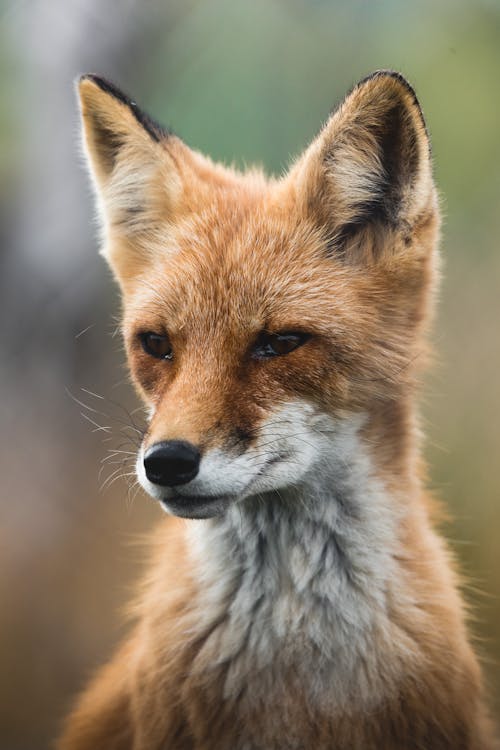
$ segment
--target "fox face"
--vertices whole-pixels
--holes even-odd
[[[133,381],[149,409],[150,422],[136,463],[141,486],[170,512],[183,517],[203,518],[224,513],[229,505],[299,484],[330,460],[333,442],[347,419],[378,425],[384,413],[390,420],[412,386],[433,287],[438,216],[425,124],[413,90],[399,74],[379,72],[357,85],[284,177],[272,180],[255,170],[243,174],[213,163],[158,126],[111,84],[94,76],[83,77],[79,85],[86,148],[103,219],[104,252],[123,290],[123,333]]]

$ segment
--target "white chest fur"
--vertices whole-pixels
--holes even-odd
[[[271,681],[280,679],[277,670],[294,669],[313,702],[341,707],[355,699],[370,704],[380,692],[380,644],[389,637],[388,592],[396,576],[395,551],[397,519],[394,500],[388,497],[380,481],[373,474],[372,465],[359,439],[359,418],[336,425],[328,438],[331,448],[298,486],[248,499],[230,509],[224,518],[194,523],[191,527],[193,557],[202,585],[198,624],[210,631],[198,662],[228,665],[224,692],[227,697],[236,694],[252,673],[272,673]]]

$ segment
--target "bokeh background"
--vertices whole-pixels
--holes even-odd
[[[48,746],[72,697],[123,632],[121,610],[142,567],[144,536],[159,514],[153,503],[135,490],[130,465],[133,451],[140,410],[126,378],[116,319],[120,305],[108,271],[97,253],[91,194],[78,149],[78,121],[72,80],[81,72],[101,72],[122,86],[159,120],[173,127],[189,144],[229,163],[262,162],[269,171],[280,172],[313,136],[331,108],[354,82],[376,68],[389,67],[403,71],[415,85],[428,119],[444,213],[444,283],[435,336],[437,362],[426,383],[423,396],[431,484],[452,512],[446,529],[468,581],[467,594],[475,613],[473,627],[486,663],[495,706],[500,708],[500,333],[500,0],[352,0],[348,2],[320,0],[140,0],[5,0],[0,7],[0,389],[0,750],[40,750]]]

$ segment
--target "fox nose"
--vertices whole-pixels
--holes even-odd
[[[146,475],[149,481],[160,486],[174,486],[186,484],[196,476],[199,470],[200,458],[200,452],[196,447],[185,441],[172,440],[157,443],[148,448],[144,456],[144,466]]]

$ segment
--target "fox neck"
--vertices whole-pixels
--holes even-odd
[[[311,658],[321,664],[335,662],[335,679],[342,688],[337,691],[336,700],[351,701],[351,688],[359,694],[358,673],[366,659],[372,659],[374,633],[389,633],[389,598],[393,584],[398,578],[399,527],[409,505],[406,498],[398,498],[377,473],[360,433],[364,420],[356,417],[336,424],[329,455],[298,486],[247,499],[234,507],[222,518],[196,524],[193,529],[195,554],[199,563],[204,615],[211,632],[200,655],[200,661],[239,664],[229,673],[235,684],[226,684],[226,692],[238,691],[239,681],[248,679],[248,669],[272,669],[283,653],[293,654],[307,665],[306,673],[311,674]]]

